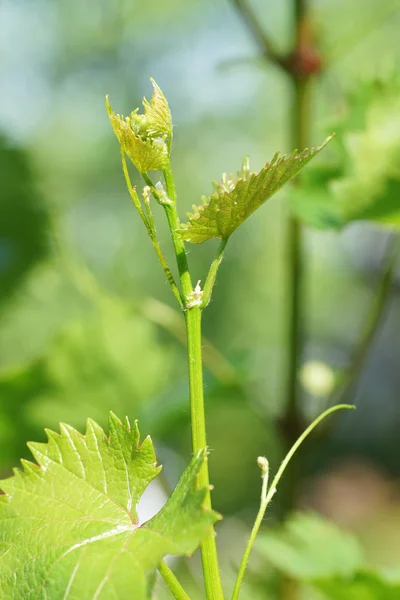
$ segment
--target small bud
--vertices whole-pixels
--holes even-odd
[[[196,306],[201,306],[203,299],[203,290],[201,289],[200,282],[201,284],[200,279],[197,283],[197,284],[189,298],[186,307],[187,309],[192,308]]]
[[[167,194],[167,193],[162,184],[159,180],[155,186],[158,196],[158,201],[161,205],[172,204],[171,200],[170,199]]]
[[[150,204],[150,199],[151,189],[149,186],[145,186],[143,190],[142,194],[144,201],[146,204]]]
[[[267,473],[268,473],[269,468],[269,464],[268,460],[264,457],[263,456],[259,456],[257,459],[257,463],[260,468],[262,471],[263,475]]]

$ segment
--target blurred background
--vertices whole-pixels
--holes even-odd
[[[236,3],[225,0],[87,0],[2,0],[0,7],[0,180],[0,474],[7,477],[20,458],[29,456],[26,440],[44,440],[43,427],[56,428],[61,420],[83,430],[88,416],[106,427],[108,410],[139,420],[142,434],[152,433],[163,468],[163,479],[152,487],[141,507],[142,520],[158,509],[190,457],[190,428],[183,324],[147,236],[130,203],[121,172],[118,145],[105,113],[104,98],[107,93],[115,110],[127,114],[152,92],[148,76],[153,76],[168,98],[174,121],[173,163],[182,218],[224,171],[236,172],[247,154],[254,170],[263,166],[277,151],[292,152],[290,128],[291,86],[287,76],[264,58]],[[265,454],[275,470],[286,448],[279,422],[283,413],[287,353],[284,230],[291,204],[290,189],[276,195],[234,235],[228,246],[211,304],[204,316],[205,379],[213,504],[225,517],[217,530],[225,583],[228,589],[259,503],[260,479],[256,456]],[[307,585],[314,576],[290,572],[293,548],[280,546],[283,561],[276,560],[281,519],[292,521],[276,496],[263,530],[271,529],[253,555],[243,598],[329,598],[392,599],[400,597],[387,573],[400,570],[400,405],[398,401],[400,348],[399,276],[392,265],[381,317],[354,384],[348,388],[345,400],[357,404],[357,412],[336,417],[305,445],[285,476],[297,478],[296,492],[287,504],[295,510],[315,511],[347,531],[363,557],[352,588]],[[303,245],[305,267],[300,411],[306,422],[326,408],[359,340],[374,305],[394,233],[376,223],[355,221],[339,231],[305,226]],[[334,121],[349,113],[348,127],[362,129],[350,104],[368,80],[388,75],[391,95],[397,95],[396,66],[399,60],[400,1],[389,0],[314,0],[309,7],[313,30],[326,67],[312,89],[311,144],[320,144]],[[291,50],[293,21],[290,1],[251,3],[260,25],[269,33],[279,53]],[[215,244],[190,247],[189,260],[196,279],[204,280]],[[192,597],[201,597],[199,560],[190,561],[176,564]],[[155,214],[163,248],[173,264],[168,232],[161,214]],[[318,561],[328,537],[316,534],[308,562]],[[385,132],[400,148],[400,131],[388,123]],[[299,518],[298,528],[331,527],[325,521],[310,523]],[[389,201],[400,206],[398,182]],[[305,579],[293,593],[286,581]],[[169,597],[160,582],[157,598]],[[285,573],[286,589],[276,573]]]

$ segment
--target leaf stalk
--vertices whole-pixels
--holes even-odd
[[[268,488],[268,476],[269,472],[268,463],[265,458],[262,457],[257,460],[262,470],[262,481],[263,479],[260,507],[246,547],[240,567],[232,596],[232,600],[238,600],[240,591],[248,561],[257,535],[261,525],[267,508],[277,490],[278,485],[289,463],[300,446],[310,434],[318,425],[322,421],[334,412],[343,409],[355,409],[352,405],[341,404],[330,408],[317,417],[300,436],[290,449],[280,466],[270,486]]]
[[[145,199],[146,215],[144,212],[136,190],[132,185],[126,161],[125,152],[121,146],[121,158],[123,171],[127,187],[133,203],[141,218],[145,226],[163,270],[170,285],[173,293],[179,305],[182,307],[183,303],[180,292],[161,249],[161,247],[158,241],[153,217],[149,203],[147,203]]]
[[[165,582],[169,588],[176,600],[190,600],[190,598],[187,594],[174,574],[165,561],[163,560],[160,565],[158,569]]]
[[[206,280],[203,291],[203,297],[201,307],[204,308],[208,305],[211,299],[212,293],[214,286],[218,270],[223,258],[224,251],[227,244],[229,238],[224,238],[226,239],[222,239],[218,247],[216,255],[210,267]]]

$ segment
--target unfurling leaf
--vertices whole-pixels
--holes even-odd
[[[146,98],[143,99],[144,115],[147,131],[146,130],[147,136],[157,138],[166,135],[169,142],[169,147],[172,140],[172,119],[167,100],[159,87],[151,77],[151,79],[154,90],[150,103]]]
[[[210,530],[219,515],[202,507],[205,489],[196,490],[196,476],[205,458],[206,450],[195,456],[166,504],[157,515],[143,525],[139,525],[136,506],[146,487],[159,474],[153,444],[148,436],[140,446],[137,424],[131,428],[127,419],[123,424],[111,412],[109,423],[109,438],[95,422],[88,420],[86,434],[82,435],[70,426],[61,424],[61,435],[47,430],[48,442],[28,444],[38,464],[23,461],[23,471],[15,470],[14,476],[0,483],[5,495],[0,497],[0,597],[18,600],[71,598],[104,600],[111,598],[143,600],[147,599],[152,575],[166,554],[191,554]]]
[[[328,137],[322,145],[318,147],[304,150],[300,153],[296,150],[289,156],[276,154],[273,158],[259,173],[251,172],[249,168],[248,161],[244,161],[243,167],[236,177],[232,175],[228,177],[224,175],[221,183],[215,185],[215,192],[209,197],[204,197],[202,206],[194,207],[194,213],[189,216],[189,222],[182,226],[181,235],[187,241],[194,243],[201,243],[211,238],[227,239],[245,220],[288,181],[298,173],[333,137]]]
[[[145,97],[143,100],[144,114],[138,114],[139,109],[134,110],[127,118],[115,113],[110,105],[107,96],[106,101],[107,111],[114,131],[121,146],[141,174],[153,170],[163,170],[167,164],[172,142],[172,120],[167,101],[161,90],[152,78],[154,92],[150,102]]]

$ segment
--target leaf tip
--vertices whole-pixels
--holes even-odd
[[[105,103],[107,112],[110,117],[113,113],[113,110],[110,104],[109,100],[109,96],[108,93],[105,97]]]
[[[110,429],[113,428],[118,428],[116,427],[122,428],[123,426],[123,424],[121,420],[117,417],[113,411],[110,411],[109,414],[109,425]]]

